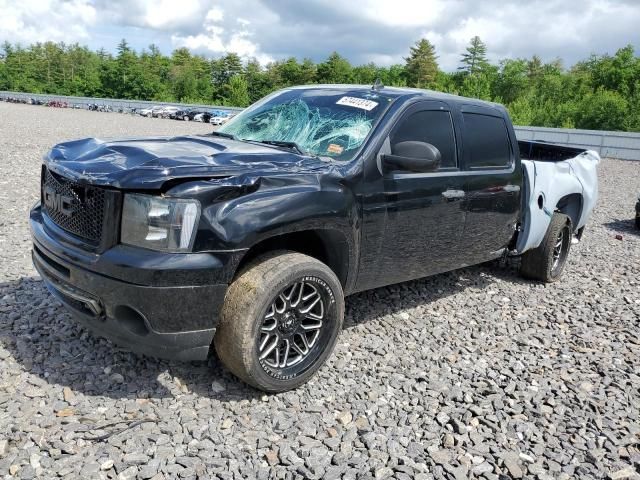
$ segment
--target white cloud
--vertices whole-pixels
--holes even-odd
[[[234,51],[245,57],[256,56],[262,63],[291,56],[322,61],[335,49],[354,63],[375,62],[384,65],[403,62],[412,44],[424,36],[435,44],[441,67],[447,70],[456,70],[460,57],[472,36],[479,35],[487,45],[490,59],[494,61],[509,57],[528,57],[537,53],[547,61],[559,56],[569,65],[594,53],[611,53],[631,42],[640,51],[640,9],[636,0],[585,0],[578,5],[562,0],[523,2],[519,0],[366,0],[359,2],[346,2],[342,0],[306,0],[302,2],[287,0],[0,0],[0,41],[28,43],[47,40],[86,43],[95,48],[102,46],[113,48],[121,38],[128,38],[138,49],[153,43],[160,44],[167,54],[171,48],[184,46],[200,53],[215,56]]]
[[[200,51],[204,50],[210,52],[217,53],[221,53],[226,51],[220,36],[212,34],[199,34],[197,35],[192,35],[184,36],[172,35],[171,39],[173,44],[179,47],[184,47],[194,51]]]
[[[193,19],[201,14],[202,8],[202,3],[198,0],[155,0],[152,2],[146,2],[142,3],[144,11],[143,18],[144,19],[143,26],[155,29],[165,30],[186,23],[190,23]]]
[[[205,19],[206,22],[218,22],[222,21],[224,17],[224,13],[221,9],[217,7],[213,7],[208,11],[206,16]]]
[[[368,19],[373,22],[381,23],[385,25],[397,27],[421,27],[430,26],[440,18],[450,2],[445,0],[364,0],[361,2],[350,2],[342,4],[344,8],[360,16],[364,15]]]
[[[237,17],[223,22],[226,14],[221,7],[215,6],[208,11],[202,24],[202,32],[195,35],[186,35],[174,34],[171,38],[173,45],[181,47],[186,47],[192,50],[209,54],[223,54],[233,52],[245,58],[256,57],[261,63],[266,64],[274,59],[260,51],[259,44],[253,41],[250,29],[251,22],[246,19]]]
[[[0,40],[15,43],[28,44],[36,42],[52,41],[57,42],[62,41],[66,42],[85,41],[89,38],[89,29],[96,21],[97,13],[95,8],[89,0],[23,0],[16,2],[9,0],[0,0]]]

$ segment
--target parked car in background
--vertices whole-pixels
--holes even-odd
[[[204,117],[208,116],[207,122],[210,117],[210,114],[205,110],[201,108],[198,108],[193,110],[189,113],[190,119],[194,121],[198,121],[202,122]]]
[[[210,111],[200,111],[200,112],[194,115],[193,120],[199,122],[209,123],[213,115]]]
[[[47,106],[51,107],[60,108],[66,108],[68,107],[68,103],[64,101],[52,100],[47,103]]]
[[[228,117],[224,116],[214,116],[210,118],[210,123],[214,125],[222,125],[228,121],[229,119]]]
[[[159,107],[146,107],[148,108],[143,108],[137,111],[138,114],[145,117],[149,117],[152,115],[152,111]]]
[[[151,112],[151,117],[153,117],[155,118],[160,116],[166,107],[164,106],[156,106],[155,108],[154,106]]]
[[[170,118],[171,115],[180,110],[179,107],[173,106],[168,106],[164,107],[158,112],[156,116],[159,118]]]
[[[108,105],[98,104],[89,104],[88,106],[87,104],[87,109],[91,111],[106,112],[111,112],[112,108]]]
[[[191,111],[195,110],[192,108],[183,108],[177,110],[169,115],[169,118],[178,120],[189,121],[193,119],[190,116]]]

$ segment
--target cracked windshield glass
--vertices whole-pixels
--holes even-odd
[[[392,102],[392,97],[375,91],[357,90],[347,92],[329,89],[293,90],[280,92],[247,109],[218,131],[234,135],[237,139],[279,144],[283,147],[302,150],[302,153],[342,160],[350,160],[366,138],[377,120]]]

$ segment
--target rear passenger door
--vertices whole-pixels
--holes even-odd
[[[520,187],[522,183],[522,172],[516,166],[516,154],[513,150],[512,136],[514,131],[509,128],[501,111],[486,107],[471,105],[463,105],[460,112],[462,123],[462,141],[464,148],[463,162],[465,174],[465,203],[466,217],[464,233],[465,248],[469,265],[484,262],[499,256],[503,248],[507,247],[514,233],[520,206]]]

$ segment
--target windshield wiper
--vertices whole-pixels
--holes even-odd
[[[224,132],[217,131],[213,131],[212,130],[211,135],[230,139],[235,140],[237,140],[236,136],[232,134]]]
[[[269,140],[257,140],[258,143],[261,143],[274,146],[287,148],[295,151],[301,155],[305,155],[308,153],[303,149],[295,142],[291,141]]]
[[[308,153],[303,149],[295,142],[290,141],[268,140],[253,140],[237,138],[235,135],[229,133],[218,131],[212,131],[211,134],[213,136],[217,136],[234,140],[245,142],[260,143],[274,146],[279,147],[283,147],[292,150],[296,151],[299,155],[307,155]]]

